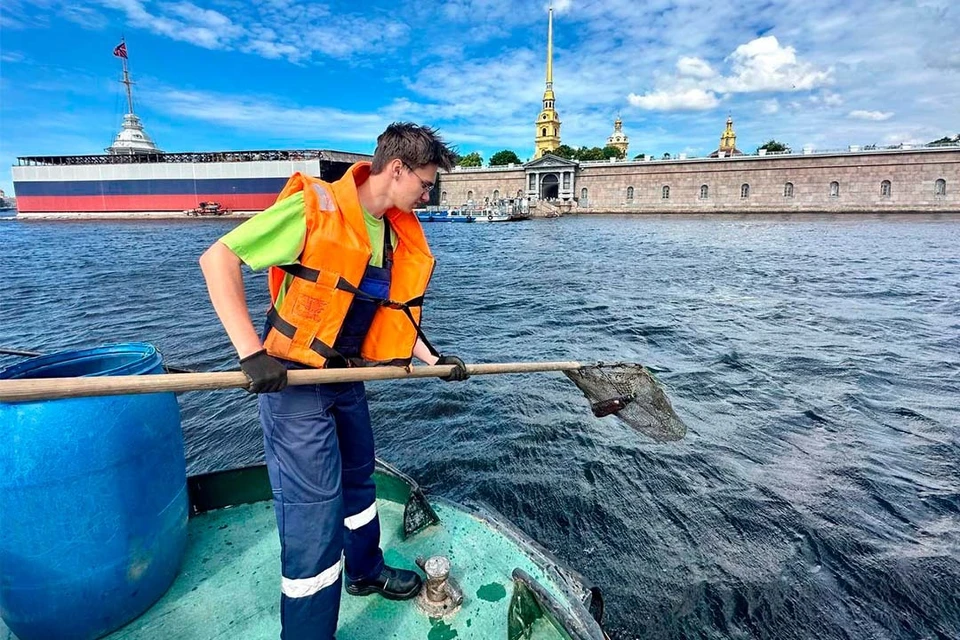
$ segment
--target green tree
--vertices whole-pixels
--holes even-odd
[[[481,167],[483,163],[481,155],[477,152],[472,152],[460,158],[458,165],[464,167]]]
[[[577,153],[577,159],[586,161],[595,160],[605,160],[604,154],[602,149],[598,147],[589,148],[582,146]]]
[[[641,153],[636,155],[635,155],[633,159],[636,160],[646,160],[646,155],[645,153]]]
[[[937,140],[935,140],[927,144],[944,144],[960,142],[960,134],[957,134],[957,136],[953,138],[948,137],[950,136],[945,136]]]
[[[565,159],[572,160],[576,159],[576,155],[577,151],[569,146],[564,144],[560,144],[552,153],[552,154]]]
[[[489,161],[489,166],[504,166],[512,163],[517,164],[521,163],[520,159],[514,151],[504,149],[492,155]]]
[[[775,152],[789,152],[790,150],[789,146],[773,139],[771,139],[765,143],[758,148],[758,152],[763,149],[770,153]]]
[[[624,158],[625,154],[622,150],[618,148],[611,145],[606,145],[602,150],[603,155],[605,159],[610,159],[615,158],[620,159]]]

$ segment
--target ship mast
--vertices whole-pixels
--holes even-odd
[[[128,63],[128,57],[125,40],[121,38],[121,44],[114,49],[114,56],[121,58],[123,73],[121,83],[125,85],[128,105],[128,111],[124,117],[122,127],[111,146],[106,149],[107,153],[114,155],[134,155],[163,153],[156,145],[145,131],[139,118],[134,112],[132,89],[133,82],[130,78]]]
[[[132,82],[129,77],[128,60],[126,53],[125,41],[122,37],[121,42],[121,47],[123,47],[124,54],[121,58],[123,70],[123,78],[122,83],[125,84],[128,104],[128,113],[133,115],[134,111],[132,93]]]

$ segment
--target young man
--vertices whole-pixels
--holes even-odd
[[[287,369],[409,364],[413,356],[428,364],[456,364],[448,380],[467,379],[462,359],[436,354],[419,328],[422,300],[435,263],[413,208],[428,200],[439,168],[451,169],[454,155],[432,129],[407,123],[394,123],[379,138],[373,161],[354,164],[341,179],[331,184],[295,173],[273,206],[237,227],[209,248],[199,260],[212,302],[240,359],[240,365],[258,396],[267,462],[281,542],[281,638],[329,640],[336,631],[341,590],[341,564],[345,565],[349,595],[379,594],[392,599],[410,599],[420,591],[421,579],[415,571],[385,566],[379,545],[380,529],[375,500],[373,436],[363,383],[286,386]],[[268,268],[272,304],[261,335],[253,326],[245,299],[240,262],[255,270]]]

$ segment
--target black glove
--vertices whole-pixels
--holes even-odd
[[[287,386],[287,369],[283,364],[269,355],[264,348],[240,360],[241,369],[250,381],[247,390],[252,393],[270,393],[279,391]]]
[[[463,381],[469,378],[464,361],[460,357],[449,355],[440,355],[436,363],[438,365],[456,365],[450,375],[439,378],[445,381]]]

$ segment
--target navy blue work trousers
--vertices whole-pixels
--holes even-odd
[[[336,631],[341,593],[341,570],[343,563],[349,580],[361,580],[379,575],[383,568],[383,554],[379,547],[380,525],[376,510],[374,473],[375,463],[373,434],[363,382],[289,386],[282,391],[258,396],[265,451],[281,544],[281,639],[286,640],[331,640]]]

